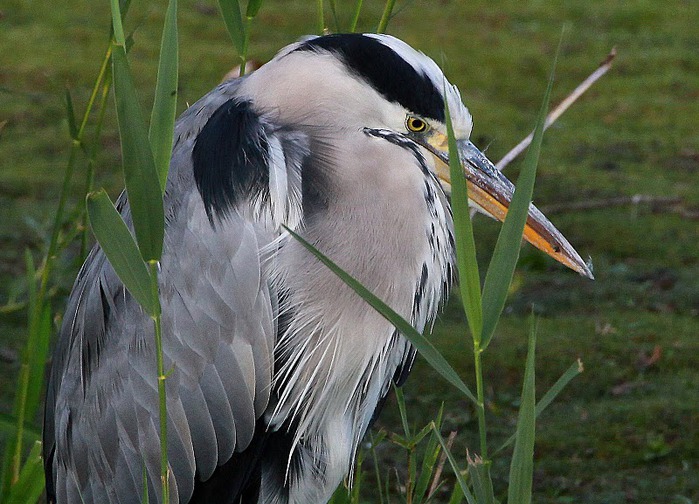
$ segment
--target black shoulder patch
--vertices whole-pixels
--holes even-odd
[[[211,116],[196,138],[192,154],[194,178],[199,192],[203,200],[209,220],[213,223],[213,215],[220,219],[225,218],[235,204],[253,195],[268,192],[269,185],[268,156],[269,147],[266,132],[258,114],[252,108],[250,102],[231,99],[218,108]]]
[[[360,34],[333,34],[308,40],[299,46],[297,51],[329,51],[336,54],[353,72],[359,75],[388,100],[400,104],[415,114],[444,122],[444,103],[442,95],[429,77],[415,70],[412,66],[393,50],[376,39]]]

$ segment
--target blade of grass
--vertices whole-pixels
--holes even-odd
[[[491,462],[482,460],[481,458],[472,459],[468,459],[468,471],[476,500],[480,504],[493,504],[495,501],[492,480],[490,473]]]
[[[432,476],[436,469],[441,449],[430,425],[427,426],[430,437],[427,442],[424,452],[421,466],[420,475],[415,484],[413,495],[413,502],[419,503],[425,500]],[[441,426],[444,407],[442,403],[435,422],[436,429]]]
[[[160,183],[161,192],[164,192],[171,157],[178,90],[178,40],[177,17],[177,0],[169,0],[162,37],[160,56],[154,102],[152,110],[149,134],[149,140],[153,153],[155,167]]]
[[[45,368],[48,357],[49,342],[51,334],[51,307],[49,301],[40,298],[36,286],[36,279],[37,275],[31,253],[26,249],[25,254],[29,299],[29,333],[24,352],[23,362],[27,365],[29,376],[27,383],[27,389],[21,393],[26,394],[25,415],[24,420],[30,422],[34,419],[39,408],[44,381]]]
[[[415,446],[411,439],[410,444],[407,450],[407,471],[405,485],[405,492],[407,499],[407,504],[413,504],[412,498],[413,496],[413,487],[416,480],[417,459]]]
[[[459,504],[463,501],[464,497],[463,492],[460,485],[455,485],[453,489],[452,493],[450,497],[449,504]]]
[[[382,481],[380,468],[383,466],[379,463],[378,456],[376,452],[376,448],[377,444],[383,440],[383,436],[380,433],[377,440],[374,436],[373,428],[371,433],[370,431],[371,441],[371,452],[374,468],[376,482],[376,486],[379,496],[379,504],[384,504],[384,501],[382,487]]]
[[[356,31],[360,15],[360,13],[362,8],[363,0],[356,0],[355,4],[354,13],[349,28],[349,32],[353,33]]]
[[[240,74],[241,77],[245,75],[246,71],[246,66],[248,57],[248,53],[250,32],[250,26],[252,22],[253,18],[251,17],[246,17],[244,20],[244,38],[243,51],[241,55]]]
[[[410,324],[376,296],[295,232],[284,225],[285,230],[352,289],[363,299],[386,319],[393,324],[400,333],[409,340],[433,368],[444,378],[477,405],[476,397],[444,358],[425,336],[416,331]]]
[[[535,361],[536,339],[536,322],[532,320],[529,338],[524,380],[517,425],[515,445],[510,467],[508,491],[508,503],[529,504],[531,500],[536,413],[535,408]]]
[[[81,142],[92,110],[95,103],[101,87],[103,86],[105,82],[111,81],[111,72],[110,68],[112,47],[112,43],[110,42],[107,47],[104,54],[97,77],[94,82],[90,97],[77,134],[77,140]],[[122,17],[127,13],[122,10]]]
[[[249,0],[246,11],[246,18],[252,18],[256,17],[261,7],[263,0]]]
[[[93,191],[94,180],[95,162],[98,152],[100,146],[99,141],[103,127],[109,94],[111,87],[111,70],[108,70],[104,78],[98,111],[98,116],[95,128],[94,137],[88,156],[87,168],[85,175],[85,184],[84,195]],[[82,224],[80,257],[82,263],[86,258],[89,240],[89,228],[87,212],[83,209],[80,216]],[[109,62],[110,55],[105,62]]]
[[[149,504],[148,480],[148,476],[147,469],[145,461],[142,461],[142,488],[141,493],[142,491],[141,504]]]
[[[16,482],[10,489],[3,502],[7,504],[24,504],[37,502],[44,489],[44,482],[43,461],[41,455],[41,443],[36,440],[19,474]]]
[[[87,205],[89,220],[94,234],[113,268],[125,286],[147,313],[153,315],[157,311],[151,297],[150,273],[142,259],[132,235],[109,197],[103,189],[87,195]]]
[[[566,371],[544,395],[537,404],[535,412],[537,419],[545,409],[549,405],[568,384],[571,380],[583,372],[583,367],[582,362],[579,360],[572,364]],[[512,434],[493,454],[494,455],[502,451],[514,442],[516,434]]]
[[[18,424],[24,425],[25,416],[31,418],[31,414],[29,404],[29,381],[33,370],[31,361],[32,359],[33,347],[37,342],[44,312],[44,306],[38,296],[36,281],[36,271],[34,261],[32,255],[27,248],[25,251],[25,261],[29,316],[28,327],[28,338],[22,353],[22,371],[26,371],[28,375],[26,382],[27,387],[19,390],[18,395],[24,402],[21,408],[22,412],[22,417],[18,419]],[[20,378],[20,382],[26,381]]]
[[[339,17],[337,11],[336,1],[334,0],[328,0],[329,5],[330,7],[330,11],[332,15],[334,26],[334,32],[337,33],[341,32],[340,22]]]
[[[325,22],[324,11],[323,0],[317,0],[317,32],[320,36],[324,33],[325,27]]]
[[[164,215],[161,190],[145,123],[127,59],[124,47],[115,45],[112,52],[114,92],[121,143],[123,171],[126,189],[128,196],[138,248],[144,261],[159,260],[162,253],[164,230]]]
[[[65,89],[65,95],[66,113],[68,121],[69,133],[72,140],[76,141],[78,137],[78,130],[76,121],[75,116],[73,103],[69,87]]]
[[[390,20],[393,9],[395,4],[395,0],[387,0],[379,24],[377,28],[377,33],[385,33],[388,24]]]
[[[547,113],[560,44],[554,61],[541,107],[538,115],[533,139],[523,163],[522,170],[517,180],[516,189],[498,238],[486,275],[483,290],[483,327],[481,339],[481,348],[486,349],[491,340],[503,309],[519,255],[524,228],[532,195]]]
[[[162,496],[163,502],[169,502],[169,480],[170,474],[167,449],[167,405],[164,364],[162,345],[161,307],[159,298],[158,265],[158,261],[149,261],[148,266],[150,281],[150,285],[151,303],[155,306],[155,311],[151,314],[154,324],[158,381],[159,413],[160,455],[160,469]]]
[[[111,0],[110,4],[111,8],[112,20],[112,32],[117,45],[126,48],[126,40],[124,32],[123,25],[122,21],[123,17],[121,13],[121,6],[119,0]]]
[[[353,504],[351,493],[351,490],[344,484],[340,484],[335,490],[333,494],[327,504]]]
[[[164,215],[161,184],[148,134],[126,55],[126,45],[122,35],[120,43],[113,46],[112,57],[112,71],[118,124],[122,150],[123,172],[136,239],[135,243],[125,223],[104,191],[88,196],[87,206],[93,230],[104,251],[121,280],[152,318],[154,323],[157,354],[161,464],[161,501],[169,504],[169,467],[167,455],[167,417],[163,362],[158,276],[158,262],[162,254],[164,233]],[[153,138],[160,142],[162,171],[165,180],[169,163],[176,96],[168,96],[168,92],[176,91],[177,71],[177,47],[176,2],[172,0],[169,5],[163,36],[160,58],[159,76],[153,115],[157,120]],[[116,12],[113,16],[114,30],[118,30]],[[118,234],[123,243],[115,242],[112,235]]]
[[[354,471],[352,483],[348,493],[350,498],[350,502],[358,504],[360,503],[360,496],[362,477],[362,473],[361,468],[364,461],[364,451],[360,450],[359,454],[357,456],[356,466]]]
[[[459,274],[459,285],[464,309],[473,340],[474,350],[474,369],[476,381],[477,411],[481,455],[484,459],[488,458],[484,390],[484,382],[482,366],[482,355],[481,336],[483,325],[483,317],[479,269],[477,262],[475,244],[471,219],[468,203],[468,189],[460,159],[448,105],[445,101],[445,114],[447,130],[449,157],[450,178],[452,190],[451,201],[453,217],[457,263]]]
[[[245,40],[245,30],[238,0],[219,0],[218,3],[226,28],[241,59],[244,52]]]
[[[569,367],[566,371],[546,393],[536,405],[536,413],[537,417],[548,407],[555,398],[572,379],[580,374],[584,371],[582,361],[579,359]]]
[[[476,251],[472,225],[468,204],[468,190],[459,155],[448,105],[445,101],[445,113],[448,139],[450,175],[452,192],[451,197],[451,205],[453,214],[457,264],[459,275],[459,285],[463,306],[467,316],[468,325],[474,340],[478,343],[482,330],[482,316],[480,277],[478,265],[476,258]]]
[[[23,433],[25,420],[26,404],[26,398],[29,376],[27,363],[22,363],[19,374],[17,389],[17,395],[15,399],[14,411],[17,421],[17,426],[15,436],[8,446],[3,464],[3,493],[7,492],[17,480],[19,476],[23,443]]]
[[[393,388],[396,396],[396,401],[398,405],[402,425],[406,439],[412,438],[412,434],[409,426],[406,407],[404,397],[402,390],[394,384]]]
[[[156,95],[153,107],[149,141],[154,153],[156,170],[159,176],[160,188],[164,192],[168,175],[173,139],[177,97],[178,71],[177,0],[170,0],[166,17],[162,38]],[[155,309],[151,314],[153,320],[155,336],[159,407],[160,461],[160,470],[162,502],[170,502],[170,475],[167,448],[167,401],[162,343],[161,309],[159,297],[158,264],[157,257],[148,261],[150,284],[150,299]],[[262,2],[251,0],[248,4],[248,20],[255,14]],[[241,74],[243,74],[247,48],[247,29],[242,57]]]
[[[40,297],[36,282],[37,274],[32,256],[28,250],[24,252],[27,274],[29,323],[27,340],[22,352],[22,356],[13,411],[16,421],[16,427],[12,437],[8,441],[8,447],[3,462],[3,492],[7,490],[19,480],[24,443],[24,434],[25,424],[32,421],[35,417],[39,406],[44,379],[45,366],[47,358],[48,346],[51,330],[51,309],[49,304]]]
[[[28,363],[29,377],[26,402],[26,412],[25,421],[32,422],[35,420],[41,404],[46,364],[48,360],[49,348],[52,327],[51,314],[52,312],[50,303],[47,299],[41,306],[37,307],[36,319],[32,324],[30,331],[30,337],[27,347],[29,350]]]

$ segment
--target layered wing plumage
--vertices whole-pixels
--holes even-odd
[[[213,185],[203,187],[193,168],[193,152],[199,141],[199,151],[216,147],[207,143],[206,125],[226,106],[255,120],[255,140],[248,138],[253,129],[236,131],[240,142],[262,140],[271,148],[253,165],[244,167],[250,177],[269,180],[271,169],[276,194],[299,195],[300,165],[303,155],[302,138],[296,133],[277,131],[235,100],[236,82],[225,83],[194,105],[178,120],[165,200],[166,220],[165,246],[160,268],[160,293],[163,312],[163,352],[167,371],[168,437],[169,462],[172,470],[171,495],[185,503],[193,493],[195,482],[207,480],[218,466],[249,446],[259,419],[269,402],[276,330],[276,296],[271,287],[264,266],[264,253],[278,236],[278,218],[287,217],[297,203],[274,201],[265,187],[237,186],[240,192],[224,202],[225,211],[204,191],[216,189]],[[44,432],[48,495],[60,503],[89,502],[138,502],[144,491],[143,471],[152,503],[159,498],[159,444],[157,380],[153,322],[123,286],[100,248],[95,246],[81,270],[70,297],[56,349],[47,398]],[[234,179],[240,171],[235,155],[241,149],[228,143],[229,152],[213,153],[209,165],[196,167],[200,170],[230,170]],[[222,118],[231,131],[246,127],[237,115]],[[130,211],[124,194],[117,205],[130,226]],[[257,215],[250,215],[249,209],[257,205]],[[271,218],[260,218],[265,211]]]

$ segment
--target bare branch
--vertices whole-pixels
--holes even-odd
[[[548,114],[544,127],[545,130],[558,119],[575,101],[609,70],[616,55],[616,48],[614,47],[606,58],[591,75],[586,78],[581,84],[577,86],[573,92]],[[501,171],[527,148],[533,139],[533,131],[501,159],[495,166]]]
[[[440,479],[447,457],[444,451],[442,453],[428,493],[428,499],[431,497],[440,485]],[[458,431],[452,431],[449,435],[446,442],[446,446],[450,451]]]

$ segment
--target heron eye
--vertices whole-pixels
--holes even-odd
[[[406,122],[406,126],[409,131],[414,132],[424,132],[428,127],[427,123],[423,120],[417,117],[413,116],[408,116]]]

